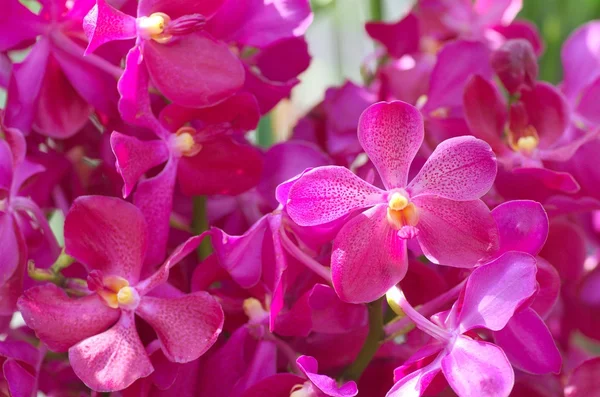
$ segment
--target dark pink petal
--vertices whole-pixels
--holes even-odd
[[[564,73],[564,80],[562,87],[567,97],[574,102],[586,86],[599,76],[598,69],[600,65],[600,57],[598,56],[600,49],[600,41],[596,40],[600,33],[600,22],[596,21],[591,21],[575,30],[564,43],[561,52],[561,56]]]
[[[542,55],[545,49],[544,43],[540,33],[536,25],[532,22],[519,19],[520,20],[515,20],[509,25],[495,25],[492,29],[501,34],[506,40],[513,39],[524,39],[528,41],[533,48],[535,53],[538,57]]]
[[[555,87],[547,83],[538,82],[532,90],[524,90],[521,94],[520,99],[526,110],[530,123],[536,130],[539,137],[539,149],[549,148],[561,138],[565,132],[569,124],[570,114],[569,108],[565,98]]]
[[[498,234],[497,227],[486,205],[481,200],[465,201],[455,201],[433,196],[421,196],[412,200],[418,209],[419,221],[416,227],[418,231],[417,239],[424,253],[428,259],[437,264],[448,266],[470,268],[492,255],[498,248]]]
[[[548,188],[557,191],[565,193],[576,193],[580,190],[580,186],[573,176],[569,173],[556,171],[545,168],[517,168],[512,171],[515,174],[529,177],[538,181]]]
[[[449,384],[456,393],[461,396],[496,397],[508,397],[514,384],[514,372],[504,352],[498,347],[490,343],[473,340],[460,335],[453,344],[447,356],[442,359],[442,370]]]
[[[151,178],[143,180],[139,183],[134,195],[134,203],[143,215],[147,223],[148,230],[152,232],[148,236],[148,248],[146,253],[145,262],[152,264],[157,264],[162,262],[165,257],[170,227],[170,220],[173,204],[173,200],[178,162],[176,158],[171,157],[161,172],[157,175]]]
[[[328,223],[344,216],[354,210],[368,207],[385,202],[383,198],[384,192],[361,179],[345,167],[335,166],[323,166],[311,170],[303,174],[301,178],[291,187],[286,208],[289,215],[299,226],[313,226]]]
[[[573,139],[569,142],[559,145],[549,149],[539,149],[538,152],[540,160],[549,161],[564,162],[570,160],[581,146],[589,142],[597,140],[600,136],[600,129],[595,129],[592,131],[586,132],[582,135]],[[593,126],[597,125],[594,121]]]
[[[371,302],[383,296],[387,290],[399,282],[407,272],[407,260],[406,241],[398,236],[397,230],[393,229],[387,219],[387,206],[378,205],[353,218],[344,225],[334,240],[331,262],[333,285],[339,297],[344,301],[352,303]]]
[[[544,259],[538,256],[536,259],[538,269],[537,272],[536,277],[538,284],[538,291],[533,301],[530,306],[537,314],[544,319],[547,318],[554,308],[558,300],[561,290],[562,281],[558,272],[557,269]]]
[[[136,330],[133,312],[123,311],[119,320],[113,327],[102,333],[84,340],[75,345],[69,349],[69,360],[76,375],[91,389],[100,392],[110,392],[124,389],[140,378],[150,375],[154,370]]]
[[[600,122],[600,112],[598,108],[598,105],[595,99],[600,95],[600,78],[597,78],[582,91],[580,100],[576,108],[576,114],[581,117],[592,127],[597,126]]]
[[[194,14],[195,13],[200,14],[207,18],[211,16],[221,7],[225,0],[140,0],[138,6],[138,16],[148,16],[153,13],[157,12],[161,12],[165,13],[174,19],[184,15]]]
[[[33,40],[44,31],[45,25],[40,17],[33,13],[18,0],[7,0],[3,1],[2,14],[0,17],[0,52],[5,52],[28,40]]]
[[[18,340],[9,340],[11,339],[0,342],[0,357],[7,358],[12,358],[18,361],[23,362],[33,367],[36,365],[39,359],[39,352],[37,348],[30,344],[26,342]]]
[[[496,74],[509,93],[514,94],[523,90],[533,89],[538,76],[538,69],[537,58],[532,45],[526,39],[513,39],[507,41],[498,49],[492,53],[491,62]]]
[[[260,51],[255,58],[256,66],[260,71],[260,75],[271,82],[279,82],[284,83],[297,80],[298,75],[305,71],[311,63],[311,56],[308,49],[308,44],[303,36],[282,40],[277,42]]]
[[[548,231],[549,227],[547,214],[542,205],[538,202],[526,200],[517,200],[503,203],[492,210],[492,214],[498,226],[499,234],[499,253],[503,253],[509,251],[519,251],[528,253],[532,255],[537,255],[544,245],[548,236]]]
[[[600,369],[600,357],[589,359],[584,362],[574,369],[568,379],[568,382],[565,388],[565,397],[590,397],[600,392],[600,379],[598,376]]]
[[[390,56],[399,60],[403,55],[418,52],[419,48],[420,34],[418,17],[415,14],[411,13],[396,23],[372,22],[366,22],[365,27],[366,31],[369,36],[383,45]]]
[[[2,369],[4,377],[8,385],[8,389],[11,397],[30,397],[37,393],[36,386],[36,377],[33,375],[14,359],[10,358],[2,364]]]
[[[535,258],[526,253],[512,251],[504,254],[499,258],[474,270],[470,276],[465,286],[462,304],[457,320],[459,324],[460,332],[465,332],[475,328],[485,328],[496,331],[503,328],[522,304],[528,300],[536,291],[537,286],[536,277],[537,270]]]
[[[428,95],[428,101],[424,107],[424,111],[429,112],[441,108],[457,107],[461,105],[465,85],[473,75],[479,75],[488,80],[492,78],[493,72],[489,63],[490,51],[486,45],[481,42],[459,40],[444,46],[437,56],[437,62],[432,72],[431,77]],[[460,59],[465,62],[456,62],[456,59]]]
[[[406,186],[410,166],[423,141],[424,133],[423,119],[419,111],[411,105],[398,101],[388,103],[382,102],[372,105],[363,112],[360,118],[358,126],[358,138],[361,145],[379,172],[386,189],[391,189]]]
[[[503,349],[513,366],[526,372],[534,374],[559,373],[562,365],[562,359],[560,353],[552,336],[546,325],[536,312],[529,308],[526,308],[513,316],[503,329],[495,332],[494,337],[496,343]]]
[[[275,107],[282,99],[290,97],[293,87],[299,83],[299,79],[295,78],[286,82],[269,81],[248,65],[244,64],[245,75],[244,90],[251,93],[256,99],[259,105],[261,114],[265,114]]]
[[[288,373],[279,373],[264,379],[256,383],[246,390],[242,396],[243,397],[262,397],[266,396],[277,397],[289,397],[290,393],[294,386],[301,385],[306,381],[304,378]]]
[[[179,298],[165,299],[147,296],[143,297],[138,308],[136,309],[136,313],[151,325],[156,332],[161,344],[162,350],[168,359],[175,362],[182,363],[193,361],[206,352],[214,343],[222,330],[224,318],[222,309],[218,302],[209,294],[205,292],[197,292]]]
[[[565,281],[574,282],[580,280],[584,273],[584,264],[587,256],[586,239],[584,231],[578,226],[565,220],[552,221],[547,242],[541,251],[540,256],[544,258],[558,270],[561,279]]]
[[[311,310],[312,328],[313,332],[325,333],[340,334],[355,330],[366,325],[368,318],[367,309],[365,305],[361,305],[349,304],[340,300],[333,289],[330,286],[322,284],[315,284],[308,297],[308,305]]]
[[[142,141],[135,137],[122,134],[116,131],[111,134],[110,141],[112,150],[116,158],[116,169],[123,179],[124,183],[123,190],[123,196],[127,197],[131,192],[143,174],[152,168],[161,164],[168,160],[169,156],[169,148],[162,140]]]
[[[386,395],[387,397],[422,396],[427,388],[434,380],[441,370],[441,362],[443,355],[440,354],[435,360],[426,366],[417,370],[398,380]]]
[[[0,264],[0,285],[3,285],[14,273],[20,261],[21,254],[19,251],[19,247],[16,232],[17,225],[10,213],[6,212],[0,212],[0,241],[3,241],[0,245],[0,258],[2,258]]]
[[[129,52],[126,59],[126,66],[123,74],[118,83],[118,90],[120,94],[120,99],[118,105],[118,109],[123,119],[129,123],[145,127],[151,130],[159,137],[165,139],[169,136],[169,132],[164,129],[154,115],[151,107],[149,91],[149,78],[148,71],[142,57],[140,46],[135,46]]]
[[[319,374],[318,371],[318,362],[314,357],[302,355],[296,361],[300,369],[317,388],[327,396],[336,397],[354,397],[359,393],[355,381],[350,381],[339,387],[336,383],[336,380],[328,376]]]
[[[4,140],[0,140],[0,197],[4,198],[11,195],[11,191],[13,180],[13,157],[11,149],[8,143]]]
[[[466,85],[463,100],[463,105],[466,121],[472,134],[476,137],[481,139],[487,142],[497,154],[501,154],[505,150],[505,145],[502,140],[502,136],[505,125],[507,121],[507,114],[506,105],[499,92],[491,83],[477,75],[472,77]]]
[[[432,195],[454,200],[463,201],[474,200],[479,198],[489,191],[494,182],[497,170],[496,157],[488,144],[484,141],[468,136],[448,139],[439,144],[423,166],[418,174],[409,184],[408,190],[412,197],[423,195]]]
[[[108,307],[98,295],[94,294],[78,299],[69,298],[66,293],[53,284],[47,284],[26,290],[18,302],[18,306],[27,325],[34,330],[38,338],[53,351],[62,352],[66,351],[75,344],[87,338],[101,333],[117,321],[120,311]]]
[[[135,18],[120,11],[107,4],[105,0],[97,0],[95,5],[89,12],[84,19],[83,24],[84,31],[89,41],[88,47],[85,52],[87,54],[92,52],[103,44],[115,40],[134,39],[137,35],[137,26]]]
[[[108,197],[94,196],[84,196],[76,199],[67,215],[64,228],[66,253],[92,269],[100,270],[105,276],[114,275],[126,278],[132,283],[137,282],[146,253],[148,236],[147,224],[141,212],[133,205],[120,199]]]
[[[180,159],[177,177],[183,193],[190,196],[219,194],[224,195],[236,195],[246,191],[255,186],[259,181],[263,167],[262,153],[257,148],[245,143],[240,143],[228,137],[201,144],[203,149],[197,155],[190,157],[184,157]]]
[[[176,248],[166,260],[159,270],[157,270],[154,274],[139,283],[135,286],[141,296],[145,295],[153,289],[162,284],[166,283],[168,279],[170,269],[195,250],[196,250],[198,246],[204,237],[204,232],[203,234],[196,236],[190,238]]]
[[[154,84],[168,99],[182,106],[193,107],[201,107],[213,105],[231,96],[242,87],[244,80],[244,70],[239,60],[233,54],[225,43],[218,42],[205,34],[193,33],[181,37],[169,44],[160,44],[152,40],[143,42],[143,54],[147,68]]]
[[[17,301],[23,292],[23,284],[28,258],[28,247],[23,235],[18,228],[15,231],[16,243],[18,259],[17,265],[11,277],[0,285],[0,316],[5,316],[12,317],[16,309]],[[11,216],[7,216],[8,218],[12,218]]]

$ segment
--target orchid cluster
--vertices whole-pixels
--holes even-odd
[[[298,121],[289,140],[260,148],[253,134],[261,119],[289,97],[311,60],[304,35],[313,18],[309,0],[39,0],[33,10],[18,0],[3,0],[0,21],[0,84],[8,96],[0,117],[0,394],[14,397],[57,396],[302,397],[507,396],[572,397],[600,395],[600,166],[600,21],[592,21],[573,32],[562,48],[563,81],[557,86],[538,80],[538,61],[545,47],[534,24],[516,19],[521,0],[421,0],[397,23],[370,21],[364,29],[377,48],[363,65],[363,80],[328,89],[322,102]]]

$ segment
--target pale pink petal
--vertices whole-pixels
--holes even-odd
[[[496,331],[503,329],[513,315],[536,291],[537,286],[536,277],[537,268],[535,258],[526,253],[512,251],[504,254],[499,258],[474,270],[465,285],[462,306],[457,318],[460,332],[465,332],[475,328],[485,328]]]
[[[384,192],[361,179],[345,167],[335,166],[323,166],[311,170],[305,173],[291,187],[286,208],[289,215],[299,226],[313,226],[331,222],[344,216],[354,210],[369,207],[384,202],[383,196]]]
[[[209,294],[205,292],[197,292],[179,298],[165,299],[144,296],[135,312],[151,325],[158,335],[164,354],[172,361],[182,363],[189,362],[196,359],[207,351],[214,343],[221,332],[224,319],[223,312],[218,302]]]
[[[586,86],[599,76],[600,56],[599,57],[600,45],[600,22],[596,21],[591,21],[576,29],[568,38],[562,46],[561,55],[564,73],[564,80],[562,88],[569,99],[573,102],[577,99]]]
[[[410,183],[407,190],[413,197],[421,195],[433,195],[453,200],[464,201],[477,199],[486,194],[493,184],[496,176],[497,169],[496,158],[493,151],[485,141],[469,136],[465,136],[448,139],[439,144],[423,166],[418,174]]]
[[[390,103],[382,102],[372,105],[363,112],[360,118],[358,126],[358,138],[361,145],[377,169],[386,188],[391,189],[406,186],[410,166],[423,141],[424,133],[423,119],[419,111],[415,107],[403,102],[395,101]]]
[[[547,239],[549,226],[546,212],[541,204],[537,202],[528,200],[516,200],[506,202],[494,208],[491,212],[498,226],[499,234],[499,253],[503,253],[509,251],[520,251],[535,255],[539,253]]]
[[[83,29],[89,41],[89,43],[85,53],[87,54],[92,52],[103,44],[115,40],[134,39],[137,35],[137,26],[135,18],[120,11],[107,4],[105,0],[97,0],[95,5],[84,18],[83,23]]]
[[[479,16],[479,20],[482,25],[493,25],[497,24],[508,25],[513,21],[522,7],[522,0],[476,0],[474,4],[474,10]]]
[[[193,33],[181,37],[168,45],[156,43],[152,40],[143,42],[143,48],[142,52],[150,75],[156,87],[170,100],[182,106],[193,107],[202,107],[215,104],[227,98],[237,92],[243,85],[245,72],[240,62],[225,43],[218,42],[205,34]]]
[[[356,216],[344,225],[334,240],[331,262],[333,285],[339,297],[344,301],[352,303],[371,302],[383,296],[387,290],[399,282],[407,272],[407,260],[406,241],[398,236],[398,231],[391,227],[387,219],[387,206],[378,205]]]
[[[444,355],[440,354],[435,360],[426,366],[417,370],[398,380],[386,395],[386,397],[418,397],[422,396],[427,388],[441,371],[441,361]]]
[[[154,370],[137,332],[133,312],[123,311],[119,320],[112,328],[102,333],[84,340],[69,349],[69,360],[76,375],[91,389],[100,392],[110,392],[124,389],[138,379],[150,375]]]
[[[460,396],[479,397],[508,397],[514,384],[514,372],[506,356],[500,348],[490,343],[473,340],[463,336],[459,336],[452,346],[448,354],[442,361],[442,370],[448,382],[454,391]]]
[[[526,372],[534,374],[559,373],[562,365],[562,358],[551,333],[546,325],[536,312],[529,308],[526,308],[513,316],[504,328],[494,333],[494,338],[496,342],[503,350],[513,365],[517,368]]]
[[[434,263],[449,266],[470,268],[488,258],[498,250],[498,233],[496,224],[486,205],[481,200],[465,201],[455,201],[433,196],[422,196],[414,199],[413,202],[417,208],[419,218],[417,239],[426,257]]]
[[[123,190],[123,196],[127,197],[131,192],[143,174],[152,168],[161,164],[167,161],[169,157],[169,148],[162,140],[142,141],[132,136],[125,135],[116,131],[111,134],[110,141],[111,147],[116,159],[116,169],[123,179],[124,183]]]
[[[358,391],[356,383],[352,381],[346,383],[341,386],[337,385],[336,380],[326,375],[319,374],[318,369],[318,362],[314,357],[302,355],[296,361],[296,362],[300,369],[317,388],[327,396],[336,397],[353,397],[357,395]]]
[[[75,344],[87,338],[102,332],[117,321],[120,311],[116,309],[109,308],[98,295],[94,294],[78,299],[68,297],[66,293],[53,284],[47,284],[26,290],[18,302],[18,306],[28,327],[34,330],[38,338],[53,351],[62,352],[66,351]]]
[[[145,259],[147,263],[154,264],[161,263],[165,257],[170,227],[170,220],[173,204],[173,200],[178,162],[177,158],[171,157],[163,169],[158,175],[140,182],[134,194],[134,204],[140,210],[144,217],[151,232],[148,236],[148,247]]]
[[[114,275],[126,278],[132,283],[137,282],[146,253],[148,236],[147,224],[141,212],[133,205],[120,199],[108,197],[94,196],[82,196],[75,200],[66,218],[64,228],[66,253],[75,258],[90,269],[101,270],[106,276]]]

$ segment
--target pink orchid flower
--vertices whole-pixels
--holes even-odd
[[[409,104],[398,102],[372,104],[361,116],[358,133],[359,141],[378,171],[387,190],[380,189],[364,181],[344,167],[332,166],[318,167],[304,173],[291,187],[286,209],[291,219],[301,226],[314,226],[337,222],[346,222],[334,239],[331,263],[334,287],[341,298],[349,302],[368,302],[377,299],[404,277],[407,267],[407,240],[416,237],[425,255],[434,263],[451,266],[471,268],[497,250],[497,230],[488,208],[478,199],[490,189],[496,174],[496,163],[494,154],[486,143],[472,137],[461,137],[448,140],[439,145],[414,179],[407,183],[409,167],[423,140],[423,121],[420,112]],[[353,217],[347,216],[360,211],[364,211]]]
[[[170,269],[198,246],[203,236],[193,237],[177,248],[161,267],[150,277],[140,280],[142,266],[148,247],[148,227],[140,211],[134,206],[120,199],[97,196],[84,196],[76,199],[65,220],[65,252],[87,267],[89,271],[88,282],[89,295],[79,298],[72,298],[54,284],[47,284],[27,290],[17,303],[26,323],[51,350],[61,352],[68,350],[70,362],[76,374],[88,387],[98,391],[114,391],[126,388],[136,380],[149,375],[154,370],[136,329],[135,315],[139,316],[155,330],[163,352],[170,361],[184,363],[195,360],[210,348],[220,334],[223,323],[223,312],[216,300],[206,292],[199,292],[167,298],[153,297],[151,291],[167,282]]]

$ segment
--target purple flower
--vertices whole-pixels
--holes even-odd
[[[372,104],[361,116],[358,133],[359,141],[378,171],[386,189],[382,190],[362,180],[346,168],[334,166],[318,167],[303,174],[291,187],[286,209],[291,219],[301,226],[314,226],[337,222],[346,222],[334,239],[331,263],[334,287],[342,299],[351,302],[366,302],[375,300],[403,278],[407,265],[407,240],[416,237],[425,255],[433,262],[444,265],[470,268],[483,260],[497,249],[497,230],[488,208],[478,199],[490,189],[496,174],[496,163],[494,154],[485,142],[471,137],[453,138],[440,144],[414,179],[407,184],[409,167],[423,140],[423,120],[418,110],[402,102]],[[347,217],[358,210],[364,211],[351,218]]]
[[[152,296],[152,290],[167,282],[170,269],[198,246],[203,236],[191,238],[175,250],[158,271],[149,277],[140,280],[142,266],[147,250],[149,230],[141,213],[136,207],[120,199],[96,196],[83,196],[75,201],[65,221],[65,251],[89,269],[88,283],[89,295],[74,300],[52,283],[30,289],[20,298],[18,306],[27,324],[51,350],[61,352],[68,350],[70,362],[76,374],[89,387],[98,391],[112,391],[124,389],[139,378],[147,376],[154,370],[136,330],[135,319],[136,314],[152,326],[160,342],[163,353],[172,362],[185,363],[195,360],[213,345],[221,331],[223,323],[223,312],[216,300],[205,292],[182,294],[166,298]]]

